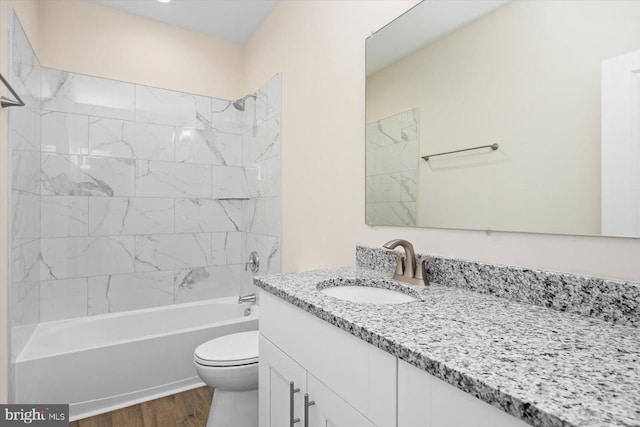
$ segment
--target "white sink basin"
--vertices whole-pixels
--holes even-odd
[[[332,286],[320,290],[321,293],[335,298],[357,303],[388,304],[398,304],[416,301],[417,299],[404,293],[387,289],[364,286]]]

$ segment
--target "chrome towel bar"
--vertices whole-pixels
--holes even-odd
[[[24,106],[25,104],[20,97],[14,90],[4,77],[0,73],[0,79],[2,82],[16,99],[17,100],[12,100],[4,96],[0,96],[0,104],[2,108],[14,106]]]
[[[500,146],[496,143],[493,144],[480,146],[469,148],[446,152],[445,152],[434,154],[427,155],[420,157],[426,161],[428,161],[430,157],[440,156],[443,155],[450,154],[467,151],[480,149],[485,148],[490,148],[494,151],[498,149],[499,147]]]

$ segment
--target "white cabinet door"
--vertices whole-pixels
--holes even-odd
[[[306,391],[306,371],[268,340],[260,334],[259,351],[260,358],[259,369],[259,427],[290,427],[292,418],[298,418],[295,427],[303,426],[303,396]],[[299,391],[292,393],[291,386]],[[290,397],[293,396],[293,403]]]
[[[260,333],[273,344],[302,366],[307,371],[340,396],[375,424],[382,427],[396,427],[396,357],[356,337],[268,293],[262,293],[260,297],[261,308]]]
[[[304,427],[375,427],[375,425],[312,375],[308,374],[308,388],[309,401],[315,403],[308,407],[309,421]]]
[[[397,392],[398,408],[398,427],[430,427],[430,409],[431,399],[429,377],[427,373],[399,359],[398,364],[398,388]]]
[[[398,427],[459,427],[463,426],[484,427],[528,427],[526,423],[435,377],[403,361],[398,362]]]

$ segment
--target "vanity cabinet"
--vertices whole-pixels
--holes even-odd
[[[294,388],[300,388],[299,392],[294,393],[294,417],[303,420],[295,426],[304,426],[304,394],[308,393],[310,401],[316,402],[309,409],[309,427],[332,425],[336,427],[369,426],[396,426],[396,379],[397,361],[395,357],[270,294],[262,293],[260,297],[261,310],[260,329],[260,362],[259,367],[260,427],[289,427],[289,383],[294,380]],[[277,423],[284,415],[286,422]]]
[[[259,379],[260,383],[259,398],[260,405],[259,414],[259,427],[288,427],[292,425],[310,427],[330,426],[341,427],[375,427],[375,425],[319,380],[309,373],[263,336],[260,336],[260,368]]]
[[[261,296],[259,387],[259,427],[289,427],[292,407],[296,427],[397,427],[525,427],[527,424],[435,377],[270,294],[263,292]],[[314,404],[308,407],[309,420],[305,420],[305,392]],[[298,392],[292,393],[291,382]]]

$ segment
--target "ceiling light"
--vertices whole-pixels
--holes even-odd
[[[168,3],[172,0],[157,0],[158,2],[163,3]]]

